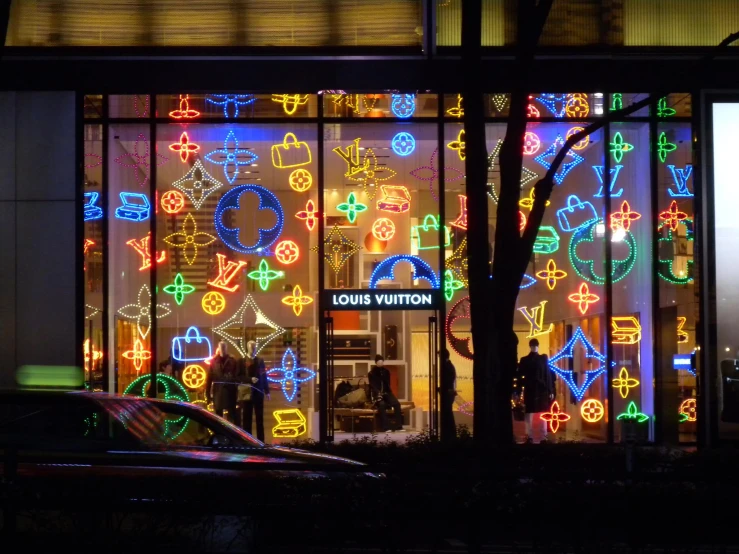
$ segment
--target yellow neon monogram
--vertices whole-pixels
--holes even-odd
[[[538,306],[532,308],[530,312],[526,306],[517,309],[519,310],[530,325],[530,331],[526,338],[531,338],[553,332],[554,326],[551,322],[545,331],[544,321],[545,305],[548,301],[541,301]]]
[[[288,115],[293,115],[296,111],[298,107],[307,103],[309,99],[309,95],[291,94],[272,94],[272,102],[282,103],[284,112]]]
[[[360,162],[359,153],[360,148],[359,145],[361,138],[357,138],[353,140],[353,144],[348,146],[344,149],[340,146],[333,149],[332,151],[338,154],[347,164],[347,171],[345,174],[346,177],[351,177],[369,169],[370,161],[365,154],[363,162]]]

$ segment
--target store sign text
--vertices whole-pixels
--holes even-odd
[[[330,311],[335,310],[370,310],[374,311],[383,310],[435,310],[440,306],[438,290],[394,290],[390,289],[374,290],[361,289],[363,290],[341,290],[327,291],[326,309]]]

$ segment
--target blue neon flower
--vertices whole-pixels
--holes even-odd
[[[301,383],[314,379],[316,375],[315,371],[307,368],[299,367],[297,360],[291,348],[288,348],[285,352],[282,359],[281,367],[275,367],[267,372],[267,379],[272,382],[280,384],[284,395],[288,402],[293,400]]]
[[[239,106],[247,105],[255,102],[256,99],[254,94],[211,94],[206,97],[206,102],[217,105],[223,105],[224,117],[229,118],[228,107],[232,103],[234,107],[234,112],[233,117],[236,118],[239,116]]]
[[[259,158],[256,154],[246,149],[238,149],[238,142],[233,131],[230,130],[224,142],[224,148],[216,150],[205,155],[205,159],[211,163],[224,166],[224,175],[230,184],[233,184],[239,173],[239,166],[252,164]]]

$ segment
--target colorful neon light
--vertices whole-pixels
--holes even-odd
[[[632,420],[638,423],[642,423],[648,420],[650,418],[646,414],[639,412],[637,407],[634,401],[631,401],[628,405],[626,411],[618,415],[616,419],[619,420]]]
[[[621,162],[625,153],[632,151],[634,148],[632,144],[625,142],[620,132],[616,132],[613,137],[613,140],[609,144],[610,147],[609,150],[613,155],[614,159],[617,164]]]
[[[621,205],[620,211],[614,213],[610,215],[610,226],[612,231],[616,231],[622,229],[626,231],[630,230],[631,222],[641,218],[641,214],[632,210],[628,201],[623,201]]]
[[[658,157],[663,164],[666,161],[668,153],[675,151],[677,149],[677,145],[668,141],[665,131],[658,136],[657,147]]]
[[[189,103],[189,95],[185,94],[183,99],[183,95],[179,95],[179,109],[169,112],[169,116],[175,119],[191,119],[196,118],[200,116],[200,112],[196,110],[190,108]]]
[[[424,218],[422,224],[411,226],[411,230],[410,235],[411,239],[411,243],[415,243],[417,250],[423,250],[436,249],[440,248],[438,236],[441,229],[440,216],[435,216],[431,214],[427,214]],[[444,225],[444,247],[450,246],[451,242],[451,234],[448,227]],[[431,236],[433,240],[431,245],[424,245],[422,236]]]
[[[488,195],[497,205],[498,201],[498,196],[495,184],[493,180],[495,169],[495,161],[498,157],[504,141],[499,138],[492,152],[488,157],[488,181],[487,185],[488,189]],[[538,178],[538,174],[535,173],[522,165],[521,174],[521,189],[530,182]]]
[[[152,264],[152,257],[150,249],[151,233],[150,231],[146,236],[139,240],[133,239],[126,242],[126,244],[132,246],[137,253],[142,257],[141,261],[142,265],[139,267],[139,271],[143,271],[151,268]],[[166,258],[166,251],[162,251],[157,254],[156,263],[162,263]]]
[[[375,238],[382,241],[388,241],[394,237],[396,230],[394,222],[387,218],[379,218],[372,224],[372,233]]]
[[[381,185],[380,188],[383,195],[382,199],[378,200],[376,205],[377,209],[393,213],[403,213],[409,211],[411,200],[411,196],[406,186],[398,185]]]
[[[555,400],[551,406],[549,412],[545,412],[540,415],[541,419],[547,422],[552,433],[555,434],[559,430],[560,424],[565,422],[571,419],[571,416],[561,411],[558,402]]]
[[[300,251],[298,246],[294,241],[288,240],[283,240],[276,245],[274,252],[276,259],[283,264],[288,265],[293,263],[299,259]]]
[[[677,344],[685,343],[689,342],[689,336],[688,332],[683,330],[684,327],[687,321],[687,317],[683,316],[679,316],[677,319]]]
[[[695,398],[688,398],[682,402],[679,409],[679,413],[685,417],[683,421],[693,422],[697,421],[697,402]]]
[[[527,118],[533,118],[535,119],[540,117],[540,113],[539,111],[533,104],[529,103],[527,107]]]
[[[453,150],[457,151],[458,156],[461,161],[465,161],[466,157],[465,129],[459,131],[457,139],[447,144],[447,147]]]
[[[92,153],[85,153],[83,158],[93,158],[95,161],[88,164],[87,162],[83,167],[90,169],[98,166],[102,164],[103,160],[102,156]]]
[[[571,149],[566,156],[572,160],[562,164],[554,177],[556,183],[561,185],[568,174],[578,165],[584,161],[584,158],[575,153]],[[560,135],[557,135],[556,139],[545,152],[533,159],[548,170],[551,166],[551,160],[553,160],[561,146],[564,145],[564,141]]]
[[[627,398],[630,389],[639,386],[640,384],[639,380],[630,377],[628,371],[625,367],[621,367],[618,378],[614,378],[612,381],[613,388],[618,389],[620,396],[625,399]]]
[[[519,200],[519,206],[526,209],[531,210],[533,206],[535,199],[535,187],[532,187],[529,192],[529,195],[525,198]],[[546,207],[550,206],[551,201],[547,200],[545,204]]]
[[[361,162],[359,155],[361,149],[359,145],[361,138],[357,138],[352,141],[354,143],[344,148],[340,146],[331,149],[345,161],[347,165],[347,170],[344,175],[350,177],[368,170],[371,160],[365,156]]]
[[[170,190],[163,194],[161,200],[161,205],[165,212],[169,214],[176,214],[180,212],[184,206],[185,202],[184,195],[178,191],[174,190]]]
[[[490,97],[491,102],[494,108],[497,112],[501,113],[505,110],[508,105],[509,101],[509,94],[499,94],[491,94]]]
[[[454,295],[456,291],[464,288],[464,284],[462,281],[455,279],[452,271],[447,269],[444,273],[444,293],[445,297],[448,302],[452,301]]]
[[[194,206],[196,210],[200,208],[210,194],[224,185],[210,175],[206,170],[199,158],[190,169],[186,175],[172,183],[173,187],[179,190],[187,196]]]
[[[289,183],[292,189],[298,192],[304,192],[311,188],[313,181],[312,174],[308,170],[301,168],[297,168],[289,175]]]
[[[662,117],[662,118],[674,116],[677,113],[675,109],[672,108],[667,105],[667,97],[663,97],[658,100],[657,107],[657,113],[658,117]]]
[[[560,238],[554,227],[550,226],[540,226],[533,247],[533,252],[539,254],[551,254],[556,252],[559,248]]]
[[[189,396],[185,388],[175,379],[165,374],[157,373],[155,382],[157,390],[164,390],[164,400],[174,400],[182,402],[190,402]],[[164,436],[170,440],[174,440],[185,431],[191,419],[183,415],[176,419],[164,419]],[[134,395],[142,398],[147,396],[147,391],[151,385],[151,374],[145,374],[134,380],[124,391],[124,395]],[[123,411],[118,417],[125,426],[127,417]],[[179,427],[175,430],[171,429],[174,425]]]
[[[667,226],[674,232],[677,231],[679,223],[687,219],[688,219],[688,214],[679,210],[677,201],[673,200],[668,209],[663,211],[659,214],[659,218],[664,221]]]
[[[583,139],[579,142],[572,146],[572,149],[579,151],[582,150],[588,146],[590,142],[590,136],[588,135]],[[571,128],[567,131],[565,136],[565,140],[567,140],[573,135],[584,130],[584,127],[576,126]]]
[[[142,193],[120,192],[119,195],[122,205],[116,208],[114,214],[116,218],[136,222],[146,221],[150,217],[151,209],[147,196]]]
[[[468,286],[467,273],[468,268],[467,245],[467,238],[465,237],[459,245],[445,261],[445,269],[451,270],[454,274],[464,285],[466,287]]]
[[[419,180],[426,181],[433,181],[439,178],[439,170],[436,166],[435,160],[438,153],[438,148],[433,151],[427,166],[422,166],[410,171],[410,175]],[[452,182],[464,178],[465,176],[463,172],[455,168],[449,167],[444,167],[445,176],[444,181],[447,182]],[[437,201],[438,197],[434,196]]]
[[[267,291],[272,280],[284,278],[285,276],[284,272],[270,269],[266,259],[262,259],[257,270],[252,271],[247,274],[247,277],[258,282],[260,287],[263,291]]]
[[[530,326],[529,333],[526,338],[531,338],[550,333],[554,330],[554,324],[552,323],[545,329],[544,319],[546,300],[540,302],[538,306],[532,308],[530,312],[526,306],[521,307],[516,309],[524,316]]]
[[[207,281],[207,284],[229,292],[234,292],[240,287],[239,283],[231,284],[239,273],[248,263],[244,261],[227,261],[225,254],[216,253],[218,264],[218,275],[211,281]]]
[[[458,195],[459,202],[460,206],[459,208],[460,212],[457,217],[450,225],[457,227],[466,231],[467,229],[467,197],[464,195]]]
[[[416,98],[415,94],[392,94],[391,99],[391,110],[396,117],[405,119],[406,118],[410,118],[414,114],[416,107]]]
[[[324,242],[324,258],[336,274],[351,257],[361,249],[359,245],[345,236],[338,226],[334,225],[330,231],[326,235]],[[317,246],[310,249],[314,251],[318,250]]]
[[[575,331],[572,337],[559,353],[549,359],[548,364],[551,370],[564,380],[578,402],[581,401],[585,393],[589,387],[595,380],[606,372],[606,356],[596,351],[594,347],[586,338],[581,328],[579,326]],[[578,341],[581,342],[585,350],[585,358],[597,360],[600,364],[596,369],[580,372],[576,380],[573,370],[559,368],[556,363],[565,358],[570,359],[574,359],[575,347]],[[584,377],[581,384],[578,385],[578,381]],[[612,360],[611,365],[616,365]]]
[[[247,149],[240,149],[238,140],[233,130],[230,130],[225,138],[223,148],[215,150],[205,155],[204,158],[211,163],[223,166],[224,174],[229,184],[233,184],[240,173],[239,167],[253,164],[259,158],[256,154]]]
[[[291,296],[282,297],[282,303],[291,306],[296,316],[300,316],[303,310],[303,306],[313,303],[313,298],[303,294],[302,288],[297,284],[293,289]]]
[[[257,325],[266,325],[272,332],[263,337],[261,333],[257,334],[255,340],[257,344],[255,351],[255,355],[259,353],[263,347],[277,337],[285,333],[285,329],[270,320],[258,306],[251,295],[248,295],[242,304],[232,317],[223,323],[213,328],[213,332],[218,336],[230,343],[239,353],[242,357],[246,357],[246,343],[247,339],[242,329],[248,327],[253,327]],[[253,312],[253,317],[245,318],[248,308]]]
[[[464,338],[460,338],[455,335],[453,329],[453,325],[457,320],[470,319],[470,307],[469,296],[465,296],[454,304],[448,313],[445,325],[445,332],[448,343],[454,351],[467,360],[473,360],[471,331],[466,331],[470,336]]]
[[[549,93],[545,93],[541,96],[534,99],[544,105],[555,117],[560,118],[565,115],[566,94],[560,94],[560,95]],[[561,103],[561,108],[556,106]]]
[[[338,204],[336,208],[339,211],[347,214],[347,218],[351,224],[356,221],[358,213],[362,213],[369,208],[364,204],[357,202],[354,192],[351,192],[348,197],[346,202]]]
[[[392,138],[391,145],[393,152],[402,157],[406,157],[414,152],[416,147],[416,142],[413,136],[407,132],[399,132]]]
[[[306,226],[309,231],[312,231],[315,225],[318,220],[317,213],[313,200],[308,200],[305,210],[300,211],[295,214],[295,217],[301,220],[305,221]]]
[[[148,181],[150,173],[150,166],[149,162],[150,156],[149,144],[144,134],[139,134],[134,145],[133,152],[129,153],[123,154],[115,158],[115,162],[124,167],[133,168],[137,183],[141,186],[145,186]],[[157,166],[161,166],[169,160],[156,152]],[[144,154],[139,154],[139,143],[143,141],[144,145]]]
[[[190,294],[195,291],[195,287],[185,283],[182,274],[178,273],[175,278],[173,283],[168,285],[163,288],[164,292],[173,295],[177,304],[181,305],[184,300],[186,294]]]
[[[519,218],[519,231],[523,231],[525,229],[527,221],[527,218],[523,212],[519,210],[518,212]]]
[[[171,234],[163,239],[169,245],[176,248],[182,249],[186,261],[188,265],[192,265],[195,261],[197,257],[199,247],[203,247],[211,244],[216,241],[216,237],[204,232],[197,230],[196,222],[192,214],[188,214],[183,223],[180,231]]]
[[[578,293],[569,294],[568,299],[572,302],[578,305],[578,309],[582,315],[586,314],[590,305],[599,301],[600,297],[590,292],[589,287],[587,283],[582,283],[579,288]]]
[[[226,304],[225,297],[220,292],[214,291],[208,291],[203,297],[201,301],[201,305],[204,312],[209,315],[217,315],[224,311]]]
[[[307,104],[309,100],[309,95],[291,94],[272,94],[271,101],[282,104],[285,114],[292,115],[296,113],[298,107]]]
[[[280,384],[284,395],[287,401],[290,402],[294,399],[301,383],[307,382],[316,377],[316,373],[312,370],[308,368],[298,366],[298,362],[291,348],[287,348],[282,359],[281,366],[273,368],[267,372],[267,379],[272,382]],[[300,377],[301,373],[306,373],[307,377]]]
[[[595,269],[596,265],[595,260],[584,260],[577,255],[577,250],[581,243],[596,243],[595,234],[597,226],[603,224],[603,220],[599,220],[579,229],[573,234],[569,246],[569,256],[571,264],[579,276],[592,284],[605,285],[605,277],[597,273]],[[627,276],[634,266],[637,255],[636,241],[631,231],[624,231],[622,240],[628,247],[629,251],[625,259],[612,259],[612,269],[611,274],[613,283],[620,281]]]
[[[525,132],[524,138],[523,155],[534,155],[540,149],[541,143],[539,136],[532,132]]]
[[[307,432],[306,420],[299,409],[288,409],[284,410],[277,410],[272,413],[279,424],[272,428],[272,433],[275,438],[295,438],[301,436]]]
[[[603,418],[605,411],[603,404],[597,399],[592,398],[584,401],[580,410],[583,420],[589,423],[594,423],[599,421]]]
[[[91,344],[91,340],[89,338],[84,341],[83,345],[84,365],[86,371],[90,371],[94,363],[99,360],[102,359],[103,355],[102,351],[95,350],[94,345]]]
[[[180,361],[205,361],[207,364],[213,358],[211,340],[201,335],[199,329],[194,326],[190,326],[186,331],[184,336],[177,336],[172,339],[172,346],[171,350],[173,359]],[[202,346],[198,350],[197,346]]]
[[[693,169],[693,165],[688,165],[684,168],[678,168],[674,165],[671,164],[667,166],[672,175],[674,183],[677,189],[677,192],[673,192],[672,188],[668,188],[668,192],[671,197],[692,197],[695,195],[688,189],[687,182],[692,175]]]
[[[127,359],[132,361],[137,372],[139,372],[143,365],[144,361],[151,359],[151,352],[143,347],[141,340],[137,338],[134,342],[133,348],[122,353],[122,356]]]
[[[611,198],[619,198],[623,193],[623,188],[617,191],[614,191],[620,172],[623,167],[622,165],[617,165],[610,169],[610,184]],[[601,186],[598,192],[593,197],[600,198],[604,197],[604,178],[605,166],[592,166],[593,170],[595,171]]]
[[[556,212],[558,224],[563,232],[572,232],[585,226],[587,226],[592,222],[598,220],[598,215],[593,205],[588,201],[582,201],[575,195],[569,195],[566,202],[565,207],[560,209]],[[578,214],[577,219],[574,214]]]
[[[673,231],[667,223],[660,223],[658,226],[658,232],[663,234],[658,240],[658,275],[667,282],[678,285],[684,285],[693,282],[693,273],[692,244],[694,240],[694,230],[693,221],[690,217],[679,222],[686,226],[686,236],[688,249],[686,253],[682,254],[678,254],[678,252],[673,235]],[[680,255],[687,258],[686,267],[686,271],[681,270],[679,276],[674,272],[675,255]],[[666,260],[661,257],[665,250],[672,251],[672,256]],[[666,228],[666,235],[663,233]]]
[[[239,107],[254,103],[256,99],[254,94],[209,94],[206,98],[206,102],[211,104],[223,106],[224,117],[229,119],[229,105],[233,104],[233,117],[236,118],[239,116]]]
[[[87,254],[90,247],[96,245],[95,241],[85,238],[83,244],[83,254],[85,255]]]
[[[388,180],[395,176],[396,172],[388,167],[379,165],[376,155],[372,149],[368,148],[365,152],[363,159],[362,169],[353,173],[352,175],[347,176],[350,180],[362,183],[365,192],[370,200],[374,199],[376,192],[376,186],[380,183]]]
[[[204,386],[207,380],[207,372],[202,366],[195,364],[186,366],[182,373],[182,382],[186,387],[194,390],[199,389]]]
[[[237,252],[248,254],[260,253],[277,241],[282,232],[284,221],[284,213],[281,205],[276,195],[267,189],[257,185],[243,185],[232,188],[219,200],[214,216],[217,233],[226,246]],[[258,228],[258,237],[255,243],[250,245],[244,245],[240,239],[241,230],[238,226],[234,228],[226,227],[223,222],[224,214],[230,210],[239,210],[241,196],[246,193],[252,193],[257,195],[260,200],[257,211],[267,210],[275,213],[276,219],[274,226],[268,229]]]
[[[103,217],[103,211],[101,207],[95,205],[99,197],[99,192],[86,192],[84,195],[85,201],[83,209],[84,216],[84,221],[88,221],[100,219]]]
[[[567,100],[565,106],[565,114],[570,118],[582,119],[588,116],[590,107],[586,95],[576,96],[578,95],[571,95]]]
[[[612,103],[609,111],[615,111],[623,109],[623,93],[613,93],[612,96]]]
[[[338,106],[345,105],[350,108],[356,113],[360,113],[359,96],[361,95],[355,94],[347,94],[344,93],[340,94],[332,94],[332,102]]]
[[[640,343],[642,336],[642,328],[637,318],[633,316],[613,316],[611,319],[612,337],[613,339],[612,344],[622,344],[627,345]]]
[[[430,284],[432,288],[439,288],[440,284],[436,274],[429,264],[417,256],[409,255],[395,255],[387,258],[378,264],[373,271],[370,277],[368,287],[370,289],[377,288],[378,281],[385,280],[395,281],[394,270],[395,266],[401,262],[409,262],[413,268],[412,280],[424,279]]]
[[[271,146],[271,154],[273,166],[278,169],[289,168],[294,168],[309,165],[312,161],[312,154],[308,143],[299,141],[294,133],[289,132],[285,134],[282,144],[276,144]],[[294,159],[290,160],[286,159],[289,153],[295,153]]]
[[[138,333],[142,340],[146,340],[150,331],[151,325],[151,301],[152,299],[150,290],[147,285],[143,285],[138,292],[136,304],[129,304],[119,308],[118,313],[123,317],[129,319],[136,320]],[[169,304],[157,304],[155,308],[156,310],[156,318],[159,319],[165,317],[171,313]]]
[[[545,270],[540,271],[535,274],[537,278],[541,279],[546,281],[549,290],[554,290],[558,280],[567,277],[567,272],[558,269],[554,259],[550,259]]]
[[[191,143],[187,132],[183,132],[180,137],[179,142],[175,143],[169,145],[169,150],[179,153],[182,163],[187,163],[188,160],[191,153],[198,153],[201,147],[197,144],[192,142]]]
[[[464,114],[463,102],[463,98],[461,94],[457,94],[457,103],[455,107],[450,108],[446,110],[446,114],[452,117],[461,118]]]

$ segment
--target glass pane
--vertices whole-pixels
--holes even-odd
[[[436,117],[438,113],[438,96],[434,94],[392,93],[374,94],[350,93],[346,91],[331,91],[322,95],[324,106],[324,116],[329,117],[356,118],[392,118],[405,119],[421,117]]]
[[[157,117],[170,119],[174,122],[186,123],[195,122],[206,118],[215,119],[233,120],[259,118],[301,118],[317,116],[317,95],[313,94],[282,93],[276,94],[255,94],[247,93],[237,94],[216,93],[212,94],[157,95]]]
[[[141,94],[139,95],[111,95],[108,100],[109,104],[109,117],[114,118],[148,118],[152,116],[152,112],[150,104],[150,95]]]

